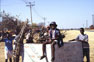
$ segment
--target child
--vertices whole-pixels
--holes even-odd
[[[13,51],[12,45],[12,41],[13,39],[11,34],[7,32],[7,34],[6,32],[4,37],[5,47],[5,62],[9,62],[8,61],[9,58],[10,62],[12,62],[12,54],[13,56],[12,49]]]
[[[52,57],[51,61],[54,61],[55,57],[55,46],[57,43],[59,47],[63,46],[63,42],[61,36],[60,30],[58,29],[57,28],[57,24],[54,22],[53,21],[50,25],[50,27],[49,34],[48,32],[50,39],[49,37],[49,41],[44,42],[43,45],[42,49],[43,51],[43,57],[42,55],[40,59],[42,59],[46,57],[46,44],[51,44],[52,53]]]
[[[83,32],[85,32],[84,28],[80,28],[80,33],[82,33],[78,35],[76,39],[70,40],[71,41],[76,41],[74,40],[81,42],[82,43],[83,53],[83,62],[84,62],[84,58],[86,55],[87,61],[88,62],[90,62],[90,53],[88,40],[88,35]]]

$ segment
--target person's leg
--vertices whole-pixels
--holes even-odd
[[[50,60],[54,61],[55,57],[55,46],[56,42],[52,42],[51,48],[52,50],[52,59]]]
[[[89,48],[86,49],[86,54],[87,62],[90,62],[90,55]]]
[[[12,62],[12,58],[8,59],[11,61],[9,62]]]
[[[5,59],[5,62],[8,62],[8,59]]]
[[[7,54],[8,52],[5,47],[5,62],[8,62],[8,55]]]
[[[47,42],[45,42],[42,47],[43,55],[43,57],[46,53],[46,46]]]
[[[45,56],[46,58],[46,44],[48,44],[48,42],[44,42],[42,46],[42,50],[43,54],[40,59],[40,60],[44,58]]]
[[[84,62],[84,57],[86,56],[85,49],[83,49],[83,62]]]

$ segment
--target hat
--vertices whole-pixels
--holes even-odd
[[[52,22],[51,21],[50,26],[53,25],[57,26],[56,22]]]

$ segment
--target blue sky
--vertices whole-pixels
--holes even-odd
[[[2,11],[5,10],[5,12],[6,12],[14,16],[18,15],[20,17],[18,18],[24,21],[27,19],[25,18],[29,18],[30,20],[30,11],[29,7],[26,7],[26,4],[23,2],[26,1],[28,2],[28,1],[32,2],[35,1],[35,6],[33,6],[32,11],[33,22],[38,23],[43,22],[43,21],[42,17],[46,17],[46,24],[47,26],[50,22],[55,21],[56,21],[56,24],[57,22],[59,28],[78,28],[83,27],[83,24],[85,28],[86,26],[86,20],[88,20],[88,25],[89,27],[92,23],[92,14],[94,14],[94,0],[24,0],[24,1],[22,0],[0,0],[2,1],[1,6]]]

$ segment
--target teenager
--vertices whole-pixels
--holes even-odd
[[[63,46],[63,43],[61,34],[59,29],[57,29],[57,24],[54,22],[53,21],[50,25],[50,28],[48,33],[49,35],[49,41],[44,42],[42,47],[43,53],[43,57],[42,55],[40,59],[42,59],[46,57],[46,44],[51,44],[52,54],[52,59],[50,60],[54,61],[55,57],[55,46],[57,43],[59,47]]]
[[[88,39],[88,35],[84,33],[84,28],[80,28],[80,33],[82,33],[78,35],[76,39],[70,40],[71,41],[76,41],[74,40],[82,42],[83,54],[83,62],[84,62],[84,58],[86,55],[87,61],[88,62],[90,62],[90,55],[89,46]]]

